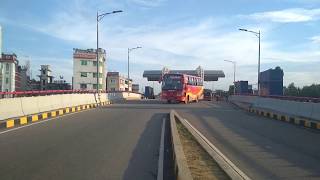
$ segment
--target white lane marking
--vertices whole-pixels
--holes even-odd
[[[157,180],[163,180],[163,173],[164,157],[164,146],[165,136],[164,138],[165,134],[165,129],[166,119],[164,118],[163,120],[161,134],[160,146],[159,151],[158,168]]]
[[[51,118],[44,120],[40,120],[37,122],[32,123],[18,127],[11,129],[0,132],[0,135],[3,134],[13,131],[23,128],[39,124],[52,120],[63,117],[69,116],[77,113],[84,112],[89,110],[93,110],[91,109],[87,109],[82,111],[70,113],[69,114],[65,114],[61,116],[56,116],[58,117]],[[97,108],[92,108],[95,109]]]

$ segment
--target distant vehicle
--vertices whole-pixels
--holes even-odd
[[[193,101],[197,102],[202,99],[203,99],[203,81],[201,77],[193,76],[185,74],[165,74],[163,77],[162,82],[162,86],[161,99],[167,101],[168,103],[175,102],[183,102],[187,104],[188,103]]]
[[[154,93],[154,89],[153,88],[149,86],[145,86],[145,92],[144,97],[147,99],[155,99]]]
[[[204,89],[204,94],[203,92],[204,96],[204,100],[211,101],[213,97],[213,93],[212,90],[208,89]]]

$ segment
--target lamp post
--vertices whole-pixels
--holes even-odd
[[[260,29],[258,32],[245,29],[242,29],[242,28],[238,30],[242,31],[252,33],[258,37],[259,41],[259,45],[258,60],[258,96],[260,96],[260,58],[261,48],[260,44],[261,40],[261,34]]]
[[[128,60],[127,64],[128,70],[128,82],[130,78],[129,64],[130,59],[130,55],[129,55],[131,51],[142,48],[143,47],[138,46],[133,48],[128,48]]]
[[[233,93],[235,96],[236,92],[236,86],[235,88],[236,84],[235,82],[236,82],[235,78],[236,74],[235,76],[236,72],[236,62],[235,61],[227,60],[223,60],[226,62],[232,63],[234,67],[234,73],[233,74],[234,78],[233,83],[234,81],[234,92]]]
[[[106,13],[99,14],[98,10],[97,12],[96,19],[96,26],[97,26],[96,31],[97,45],[96,54],[97,70],[97,86],[96,88],[98,93],[99,91],[99,21],[100,21],[107,15],[118,13],[123,12],[120,10],[116,10],[118,11],[114,11]]]

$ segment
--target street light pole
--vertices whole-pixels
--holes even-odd
[[[225,62],[229,62],[233,64],[234,72],[233,74],[234,80],[233,79],[234,84],[234,88],[233,92],[234,91],[233,93],[235,96],[236,92],[236,86],[235,88],[236,84],[236,79],[235,81],[236,77],[235,79],[236,75],[236,62],[234,61],[228,60],[224,60]]]
[[[96,35],[98,36],[96,37],[97,41],[96,39],[97,44],[96,53],[96,59],[97,65],[96,63],[97,69],[96,78],[97,82],[96,89],[98,93],[99,91],[99,85],[98,87],[99,83],[99,75],[98,77],[99,71],[99,51],[98,53],[99,45],[99,34],[98,27],[99,29],[98,23],[99,25],[98,21],[99,23],[99,15],[97,10],[96,24],[97,28]]]
[[[130,55],[129,55],[132,50],[134,50],[142,48],[143,47],[138,46],[133,48],[128,48],[128,60],[127,64],[128,70],[128,82],[130,78],[130,71],[129,67],[130,59]]]
[[[99,25],[98,25],[100,20],[102,20],[106,15],[118,13],[122,12],[122,10],[117,10],[119,11],[114,11],[106,13],[99,14],[98,10],[96,16],[96,37],[97,35],[96,39],[97,43],[96,52],[96,59],[97,65],[96,63],[97,68],[97,72],[96,76],[97,82],[96,89],[98,93],[99,91]]]
[[[261,51],[261,34],[260,29],[258,32],[245,29],[240,29],[238,30],[243,31],[255,34],[258,37],[259,43],[258,59],[258,84],[257,82],[258,86],[258,96],[262,95],[261,94],[260,89],[260,67]]]

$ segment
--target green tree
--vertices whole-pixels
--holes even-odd
[[[310,86],[304,86],[301,91],[300,96],[307,97],[312,97],[319,98],[320,96],[320,84],[316,85],[317,84],[313,84]]]
[[[284,95],[287,96],[298,96],[300,95],[299,91],[301,90],[295,86],[294,83],[290,83],[288,87],[284,87]]]
[[[229,88],[228,94],[231,95],[235,94],[234,93],[234,85],[230,85]]]

